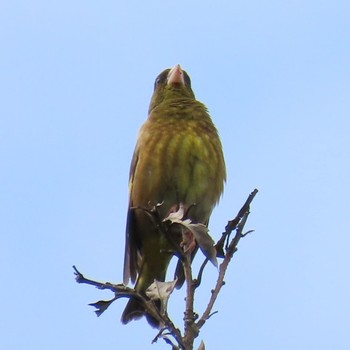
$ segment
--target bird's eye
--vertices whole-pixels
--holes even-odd
[[[158,76],[155,81],[154,85],[154,89],[156,89],[159,84],[162,84],[166,82],[168,74],[170,70],[171,69],[167,69],[165,70],[160,74]]]
[[[158,76],[155,81],[154,86],[154,91],[157,87],[157,86],[163,82],[164,82],[164,78],[162,76]]]
[[[160,81],[160,80],[159,76],[155,81],[154,86],[154,91],[156,89]]]
[[[185,71],[184,74],[184,79],[186,86],[191,87],[191,81],[189,76]]]

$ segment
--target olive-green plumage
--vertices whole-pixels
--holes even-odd
[[[129,280],[136,283],[135,289],[143,294],[154,280],[164,281],[171,255],[163,252],[173,249],[168,239],[161,234],[145,209],[150,209],[156,205],[162,203],[158,208],[161,219],[167,217],[169,213],[177,210],[180,204],[189,209],[188,215],[193,222],[207,224],[213,208],[221,196],[226,175],[221,143],[216,129],[204,105],[196,100],[191,88],[190,77],[177,65],[171,69],[165,70],[157,77],[147,120],[140,129],[130,171],[130,201],[127,219],[124,273],[124,283],[127,284]],[[145,315],[145,311],[136,300],[130,300],[122,316],[122,322],[126,323]],[[158,326],[154,319],[146,315],[149,322],[154,326]]]

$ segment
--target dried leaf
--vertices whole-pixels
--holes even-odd
[[[175,212],[170,213],[163,221],[170,221],[171,223],[175,223],[180,225],[193,234],[200,248],[203,253],[213,264],[216,268],[218,265],[216,257],[217,253],[214,245],[214,241],[209,234],[209,230],[204,224],[198,223],[194,223],[189,219],[183,220],[184,213],[184,209],[183,205],[180,205],[179,210]]]
[[[201,224],[188,224],[190,225],[186,225],[186,226],[193,234],[201,250],[206,257],[212,262],[214,266],[218,267],[218,263],[216,257],[216,250],[214,245],[214,241],[209,234],[209,230],[208,229],[205,225]]]
[[[154,281],[146,290],[146,294],[150,299],[155,300],[160,300],[161,302],[161,314],[165,314],[167,310],[167,305],[169,298],[175,287],[177,282],[177,278],[173,281],[167,282],[162,282],[155,280]]]
[[[163,220],[164,222],[169,220],[170,221],[173,223],[181,223],[184,216],[184,207],[181,203],[178,210],[174,212],[170,212],[170,214]]]
[[[115,298],[112,299],[107,301],[103,300],[101,300],[95,303],[90,303],[89,306],[92,306],[96,308],[95,312],[98,317],[105,311],[107,310],[107,309],[112,303],[115,299]]]
[[[176,278],[176,280],[168,282],[162,282],[155,280],[154,281],[146,290],[146,294],[150,299],[155,300],[167,301],[169,298],[175,287],[177,280]]]
[[[205,350],[205,345],[203,341],[204,340],[202,340],[198,349],[199,350]]]

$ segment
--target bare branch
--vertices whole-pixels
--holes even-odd
[[[234,220],[228,222],[227,226],[225,227],[225,231],[216,246],[220,246],[223,245],[229,235],[236,229],[236,235],[228,245],[226,250],[226,254],[223,261],[220,265],[219,270],[219,274],[214,290],[212,290],[212,294],[206,309],[200,319],[198,320],[197,325],[198,329],[200,329],[211,315],[211,311],[221,289],[224,284],[224,279],[226,272],[228,266],[230,262],[233,255],[237,249],[238,244],[240,239],[245,236],[242,233],[242,232],[247,219],[250,212],[250,205],[258,191],[256,188],[249,196],[247,200],[239,212]]]
[[[109,282],[99,282],[86,278],[74,265],[73,267],[77,283],[87,284],[92,285],[99,289],[103,290],[107,289],[114,293],[114,298],[106,301],[104,300],[89,304],[97,309],[95,312],[99,316],[116,300],[120,298],[135,298],[144,307],[146,312],[158,321],[164,326],[155,337],[152,342],[156,342],[161,338],[175,350],[193,350],[193,346],[194,340],[198,337],[200,328],[204,325],[209,318],[217,312],[212,310],[216,300],[223,285],[225,284],[224,279],[228,266],[234,254],[237,250],[237,246],[241,238],[254,231],[252,230],[243,233],[244,227],[250,212],[250,205],[258,191],[256,188],[249,196],[235,218],[229,221],[221,237],[215,246],[217,257],[222,258],[222,262],[219,266],[219,274],[214,288],[211,293],[208,304],[200,318],[194,311],[194,307],[195,293],[201,282],[204,269],[209,259],[206,257],[200,268],[196,279],[193,278],[192,271],[192,262],[191,251],[182,248],[174,239],[170,229],[171,225],[181,225],[181,223],[171,223],[160,220],[157,206],[150,210],[142,208],[137,209],[146,211],[153,219],[159,230],[173,245],[175,249],[165,253],[176,255],[182,263],[185,277],[186,287],[185,312],[184,315],[184,334],[176,327],[168,316],[166,306],[162,313],[147,295],[139,294],[135,289],[127,287],[123,284],[113,284]],[[230,241],[230,237],[233,231],[236,231],[234,236]],[[199,349],[204,349],[203,341]]]

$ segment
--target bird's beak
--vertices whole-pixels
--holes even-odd
[[[184,79],[184,75],[182,70],[179,64],[177,64],[169,71],[168,76],[167,83],[168,85],[173,84],[179,84],[183,85],[185,84]]]

